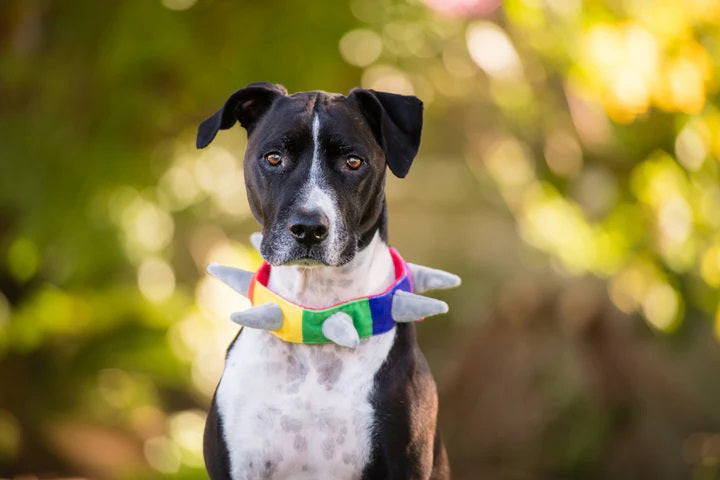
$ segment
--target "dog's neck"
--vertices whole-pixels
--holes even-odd
[[[371,242],[364,248],[347,264],[337,267],[315,266],[311,267],[297,266],[276,266],[272,267],[268,285],[269,289],[290,301],[311,308],[326,308],[335,304],[355,298],[380,293],[392,284],[395,279],[394,265],[386,244],[376,232]]]

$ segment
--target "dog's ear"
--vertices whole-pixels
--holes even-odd
[[[371,127],[378,141],[385,153],[387,163],[391,171],[398,177],[402,178],[406,175],[419,148],[423,119],[423,103],[416,97],[356,88],[351,91],[348,96],[356,101]]]
[[[212,116],[201,123],[198,128],[196,143],[197,148],[204,148],[213,141],[219,129],[229,129],[238,121],[249,133],[258,120],[278,97],[287,95],[287,91],[282,85],[263,82],[250,83],[244,88],[237,91],[229,97],[221,109]]]

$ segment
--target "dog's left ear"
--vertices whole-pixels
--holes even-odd
[[[282,85],[265,82],[258,82],[250,84],[244,88],[237,91],[229,97],[222,108],[212,116],[201,123],[198,128],[196,143],[197,148],[203,148],[210,144],[220,129],[229,129],[237,121],[250,133],[256,123],[278,97],[287,95],[287,90]]]
[[[391,171],[398,177],[402,178],[406,175],[419,148],[423,119],[423,103],[416,97],[356,88],[349,93],[348,97],[355,100],[369,123],[377,139],[385,153],[387,163]]]

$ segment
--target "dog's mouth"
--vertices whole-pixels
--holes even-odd
[[[330,264],[325,257],[324,249],[320,247],[311,247],[309,248],[297,248],[295,252],[282,264],[285,265],[290,265],[307,267],[320,266],[329,266]]]
[[[319,266],[330,266],[334,265],[328,259],[324,248],[317,246],[309,248],[305,247],[296,246],[281,253],[280,249],[268,248],[268,255],[264,255],[267,260],[273,265],[312,267]]]
[[[325,267],[340,266],[352,259],[354,253],[347,247],[340,252],[335,252],[331,245],[319,244],[321,245],[306,246],[287,241],[284,237],[280,237],[277,241],[272,238],[263,239],[261,251],[264,259],[272,265],[277,266]]]
[[[282,265],[295,266],[309,267],[320,266],[327,266],[329,265],[325,262],[309,256],[303,256],[305,257],[300,257],[287,261]]]

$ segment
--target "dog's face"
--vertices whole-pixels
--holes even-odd
[[[261,83],[250,85],[232,95],[221,110],[199,126],[197,144],[200,149],[210,143],[219,129],[230,128],[237,120],[249,131],[244,163],[245,180],[251,212],[263,227],[262,256],[273,265],[297,264],[309,266],[318,265],[340,266],[354,257],[363,239],[374,233],[384,209],[384,190],[386,165],[399,177],[405,176],[418,149],[422,123],[422,102],[413,97],[356,89],[347,96],[322,92],[302,92],[290,96],[280,85]]]

